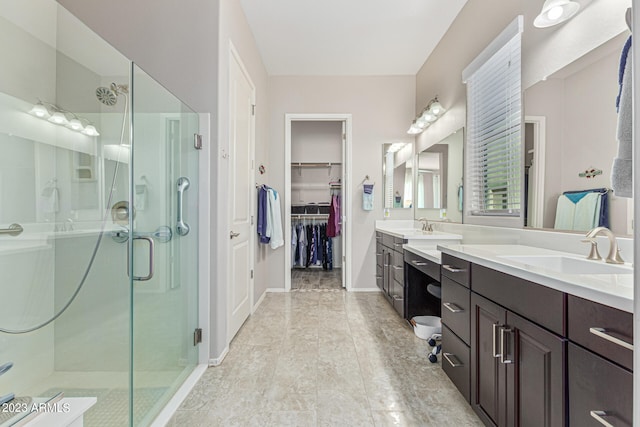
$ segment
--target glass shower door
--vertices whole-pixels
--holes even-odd
[[[193,341],[198,319],[197,303],[198,299],[198,153],[194,146],[194,136],[198,131],[198,115],[134,64],[132,88],[133,133],[131,178],[132,188],[132,238],[129,243],[130,252],[132,297],[132,425],[147,425],[152,421],[197,364],[197,347]]]

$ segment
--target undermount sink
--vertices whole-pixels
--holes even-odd
[[[599,261],[576,258],[558,255],[543,255],[537,256],[521,255],[497,256],[503,259],[520,263],[531,266],[539,267],[565,274],[633,274],[633,268],[623,265],[608,264],[603,261]]]

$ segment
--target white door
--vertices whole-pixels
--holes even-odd
[[[254,123],[253,117],[254,87],[237,57],[231,53],[230,58],[230,74],[229,81],[230,149],[229,236],[230,275],[229,279],[229,339],[233,338],[250,314],[252,306],[252,280],[251,276],[252,262],[252,228],[251,221],[252,203],[255,193],[251,178],[252,170]]]

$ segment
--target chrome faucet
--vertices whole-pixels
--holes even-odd
[[[424,231],[433,232],[433,228],[431,224],[428,222],[427,218],[422,217],[418,219],[418,221],[423,223],[422,227],[422,231]]]
[[[596,227],[588,232],[586,235],[587,239],[586,241],[592,244],[591,252],[588,258],[591,259],[601,259],[600,255],[598,254],[595,239],[596,236],[601,235],[605,235],[609,240],[610,245],[609,252],[605,260],[607,263],[616,264],[623,264],[624,262],[619,253],[620,250],[615,237],[611,230],[605,227]]]

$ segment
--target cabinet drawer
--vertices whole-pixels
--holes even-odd
[[[383,265],[383,246],[381,243],[377,243],[376,246],[376,265],[381,266]]]
[[[469,288],[470,280],[471,263],[468,262],[444,253],[441,255],[442,265],[441,274]]]
[[[633,351],[623,344],[633,345],[633,314],[581,298],[569,294],[568,299],[568,338],[573,341],[623,366],[629,370],[633,370]]]
[[[376,278],[382,279],[384,273],[383,266],[379,265],[377,265],[376,268]]]
[[[473,263],[472,270],[473,280],[472,287],[473,291],[534,322],[552,331],[558,335],[566,336],[565,325],[566,296],[562,292],[516,277],[481,266]]]
[[[380,232],[376,231],[375,234],[375,238],[377,243],[382,244],[383,234]]]
[[[393,249],[394,247],[394,243],[395,237],[391,235],[383,233],[382,234],[382,244],[387,247]]]
[[[632,426],[633,384],[633,374],[597,355],[570,342],[568,353],[569,421],[571,426],[585,426],[602,427],[603,423],[598,422],[591,414],[592,411],[601,411],[605,414],[597,414],[613,426]]]
[[[470,341],[470,290],[444,276],[441,283],[442,295],[442,322],[469,346]]]
[[[394,237],[393,243],[392,245],[392,249],[394,249],[394,250],[402,253],[403,249],[403,246],[405,242],[403,238]]]
[[[404,269],[403,254],[400,252],[393,252],[392,254],[393,258],[391,267],[393,274],[394,279],[398,282],[404,283]]]
[[[434,262],[421,257],[420,256],[408,251],[404,251],[404,262],[410,265],[420,271],[426,274],[437,281],[440,281],[440,265]]]
[[[442,368],[447,375],[458,389],[468,403],[470,401],[470,348],[462,341],[449,329],[443,325],[442,330]]]

